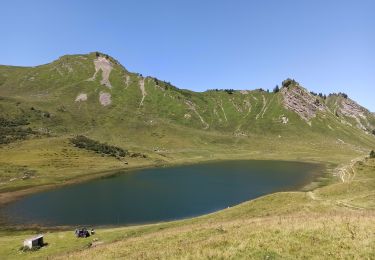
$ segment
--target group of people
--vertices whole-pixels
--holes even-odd
[[[76,229],[75,232],[76,237],[81,238],[85,238],[91,236],[89,235],[94,235],[95,233],[94,229],[92,228],[90,231],[85,228],[80,228],[82,229]]]

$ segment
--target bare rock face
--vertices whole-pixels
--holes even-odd
[[[294,86],[283,87],[280,91],[283,97],[283,103],[284,107],[298,114],[301,118],[307,122],[311,120],[311,119],[315,117],[318,111],[325,111],[328,109],[325,104],[321,103],[319,99],[310,93],[302,87],[298,85],[292,85]]]
[[[339,108],[339,112],[346,116],[355,118],[357,117],[366,118],[366,116],[365,114],[369,112],[366,109],[362,107],[352,100],[347,98],[346,100],[345,98],[341,100],[341,104]]]
[[[339,104],[338,112],[347,117],[350,117],[356,120],[357,124],[357,127],[361,129],[366,131],[370,129],[374,127],[368,122],[367,117],[370,113],[368,110],[359,105],[354,101],[348,98],[342,98]]]

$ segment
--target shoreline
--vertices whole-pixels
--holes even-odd
[[[247,159],[215,159],[213,160],[197,160],[193,162],[189,160],[177,163],[159,164],[153,164],[108,170],[95,173],[89,173],[83,176],[69,180],[60,184],[52,184],[37,186],[22,190],[0,193],[0,208],[8,204],[34,194],[67,186],[78,184],[98,179],[112,177],[121,174],[126,174],[132,171],[155,168],[165,168],[199,164],[206,163],[212,163],[224,161],[241,161]],[[332,168],[333,164],[328,162],[307,160],[286,160],[254,159],[248,159],[246,160],[263,161],[281,161],[316,164],[322,166],[322,172],[317,174],[317,176],[304,185],[294,190],[287,191],[288,192],[302,192],[311,191],[321,187],[322,181],[319,181],[319,178],[326,178],[327,176],[331,176],[331,171],[335,169],[337,165]],[[4,220],[3,222],[0,218],[0,230],[19,231],[34,230],[57,231],[69,230],[74,226],[57,226],[53,227],[33,224],[19,225],[10,223]],[[137,226],[143,224],[135,223],[134,224],[124,225],[110,225],[100,226],[100,228]],[[175,221],[194,218],[217,212],[224,209],[221,209],[216,211],[193,217],[187,217],[182,219],[170,220]],[[254,200],[268,195],[286,191],[276,191],[262,196],[245,201],[240,204]],[[163,222],[147,223],[148,224],[153,224],[166,222],[170,221],[161,221]],[[322,186],[328,185],[327,183]]]

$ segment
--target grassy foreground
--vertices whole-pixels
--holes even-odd
[[[35,252],[21,252],[19,248],[23,240],[36,231],[2,231],[0,242],[0,255],[2,259],[37,258],[105,259],[112,258],[141,259],[152,259],[159,258],[174,259],[241,258],[270,259],[286,258],[333,259],[375,259],[375,159],[365,159],[347,166],[345,182],[338,182],[307,192],[287,192],[268,195],[219,212],[192,219],[158,224],[116,228],[98,229],[96,235],[86,239],[76,239],[72,231],[47,232],[44,239],[49,245]]]

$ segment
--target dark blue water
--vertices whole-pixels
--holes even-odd
[[[109,225],[146,223],[178,219],[200,215],[223,209],[266,194],[284,190],[295,190],[302,187],[312,181],[323,172],[322,166],[314,164],[294,162],[272,161],[226,161],[220,162],[165,168],[157,168],[134,171],[88,182],[64,187],[32,195],[8,205],[0,210],[0,215],[9,222],[17,224],[38,224],[46,226],[59,225]]]

